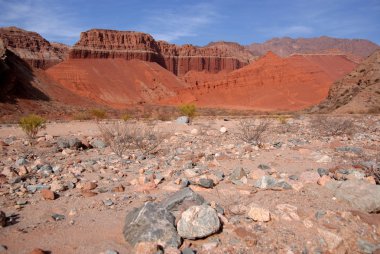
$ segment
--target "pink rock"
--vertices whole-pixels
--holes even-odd
[[[306,183],[317,183],[317,182],[320,177],[318,173],[313,171],[306,171],[301,174],[299,178],[301,182]]]

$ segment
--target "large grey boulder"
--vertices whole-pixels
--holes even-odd
[[[368,182],[357,180],[350,180],[346,181],[332,181],[328,182],[325,186],[332,191],[336,198],[348,201],[353,208],[363,211],[371,213],[375,213],[380,212],[380,186],[367,183]]]
[[[163,208],[158,204],[150,202],[146,202],[142,207],[133,209],[126,217],[123,233],[126,241],[133,246],[140,242],[154,242],[164,247],[169,247],[169,246],[178,248],[181,244],[181,238],[178,234],[175,227],[175,218],[167,209]]]
[[[176,192],[161,202],[161,206],[166,209],[167,209],[172,212],[174,212],[180,210],[185,210],[182,208],[186,207],[187,208],[191,206],[198,205],[205,203],[205,201],[203,197],[196,193],[191,189],[188,187]]]
[[[181,219],[178,221],[177,226],[178,233],[181,237],[189,239],[193,239],[202,238],[206,237],[216,232],[220,229],[221,224],[218,216],[216,211],[211,207],[207,205],[203,205],[199,206],[193,206],[188,209],[182,213]]]

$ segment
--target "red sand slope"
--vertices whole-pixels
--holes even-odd
[[[214,74],[210,79],[212,81],[205,81],[206,74],[201,74],[189,73],[187,77],[192,87],[178,91],[178,97],[162,100],[161,103],[177,104],[187,102],[194,102],[199,106],[212,107],[252,109],[272,111],[277,110],[298,110],[318,103],[325,98],[331,85],[334,81],[352,70],[357,65],[342,56],[319,55],[293,56],[286,58],[281,58],[270,52],[259,60],[245,67],[226,74],[224,73],[218,81]]]
[[[175,75],[155,63],[137,60],[111,59],[69,59],[51,68],[46,71],[51,77],[65,87],[75,93],[92,99],[98,102],[114,107],[123,107],[130,104],[141,103],[153,103],[162,98],[167,98],[175,95],[174,90],[186,87],[185,83],[180,81]]]

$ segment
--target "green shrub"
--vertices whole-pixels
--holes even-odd
[[[179,105],[179,109],[180,113],[184,115],[190,117],[188,118],[193,118],[195,116],[196,110],[196,106],[193,104],[184,104],[180,106]]]
[[[19,124],[22,130],[25,132],[29,139],[34,139],[37,135],[39,131],[46,128],[46,120],[40,116],[32,114],[25,117],[22,117],[19,122]]]
[[[92,109],[90,112],[92,116],[93,116],[97,119],[99,120],[100,119],[105,119],[107,114],[105,110],[101,109]]]

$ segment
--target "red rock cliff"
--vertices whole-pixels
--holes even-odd
[[[50,43],[37,33],[28,31],[15,27],[5,27],[0,29],[0,38],[3,42],[5,47],[21,58],[33,67],[37,68],[46,69],[64,60],[66,57],[68,50],[68,46],[61,44],[52,44]]]
[[[162,41],[155,41],[151,35],[138,32],[106,30],[94,29],[81,33],[80,39],[70,51],[70,59],[82,58],[114,58],[137,59],[146,61],[155,62],[177,75],[183,75],[190,70],[201,71],[205,70],[214,73],[224,70],[231,71],[247,65],[252,55],[242,48],[245,53],[245,59],[236,54],[236,49],[232,50],[228,47],[219,47],[215,45],[200,47],[189,45],[180,46]]]

